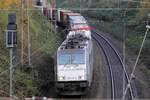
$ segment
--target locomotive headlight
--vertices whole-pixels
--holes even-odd
[[[75,68],[73,67],[72,65],[70,68],[71,70]]]
[[[82,76],[77,77],[81,80],[86,80],[86,76],[84,75]]]
[[[78,79],[81,80],[86,80],[87,76],[86,78],[86,71],[84,70],[82,75],[78,76]]]
[[[83,76],[81,76],[81,80],[85,80],[86,79],[85,75]]]
[[[65,77],[63,76],[59,76],[58,79],[60,81],[65,80]]]

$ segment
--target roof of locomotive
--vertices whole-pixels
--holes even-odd
[[[58,49],[58,51],[62,51],[67,50],[67,51],[70,50],[82,50],[87,49],[84,47],[87,47],[88,43],[89,40],[78,40],[80,39],[76,40],[73,40],[73,44],[72,42],[71,44],[72,40],[66,39],[61,45]]]

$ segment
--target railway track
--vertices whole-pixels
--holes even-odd
[[[97,32],[93,30],[92,31],[92,37],[96,40],[100,47],[101,47],[106,59],[108,66],[110,78],[111,84],[110,82],[111,86],[111,96],[112,100],[117,99],[121,99],[123,95],[123,86],[126,86],[129,81],[129,75],[127,71],[126,66],[124,66],[121,56],[120,57],[119,53],[109,41],[103,36],[98,32]],[[128,92],[126,96],[126,99],[133,100],[135,96],[134,93],[134,89],[132,87],[132,83],[131,86],[129,88]],[[124,76],[124,81],[123,79]]]

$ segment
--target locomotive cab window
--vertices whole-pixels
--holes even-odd
[[[59,55],[59,64],[61,65],[70,64],[70,59],[71,59],[70,55],[64,54],[66,55]]]
[[[86,55],[82,54],[72,54],[71,61],[72,64],[84,64],[85,62],[85,57],[84,56]]]
[[[72,54],[60,54],[59,57],[59,65],[73,64],[85,64],[85,57],[84,53],[76,53]]]

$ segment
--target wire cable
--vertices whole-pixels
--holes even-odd
[[[123,100],[124,100],[127,93],[128,88],[130,87],[132,79],[133,79],[135,70],[137,66],[139,59],[140,56],[144,45],[145,39],[146,41],[147,34],[149,30],[149,29],[148,27],[145,33],[144,38],[141,45],[137,58],[134,66],[131,74],[130,79],[127,85],[124,93],[123,94]]]

